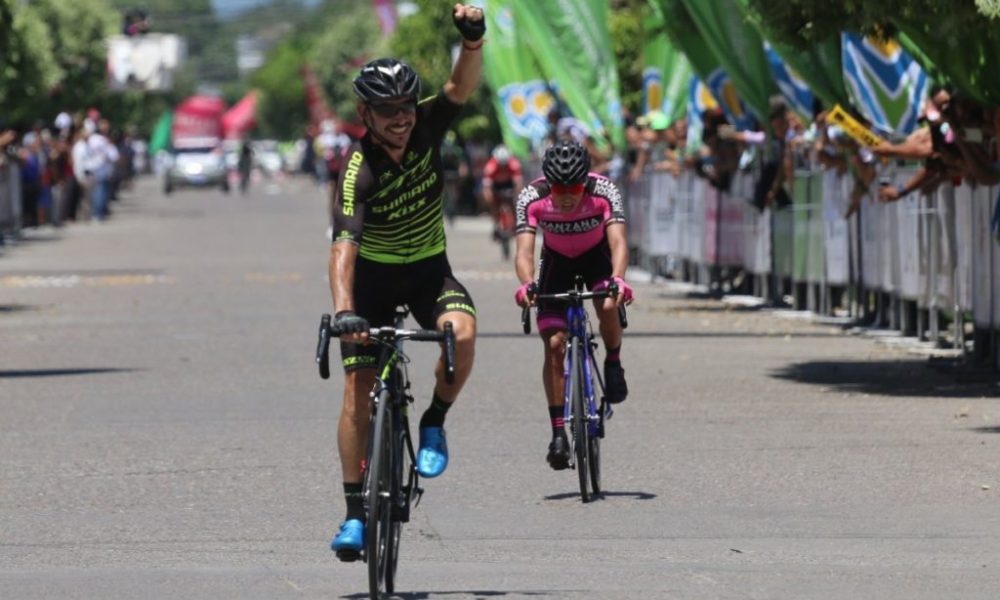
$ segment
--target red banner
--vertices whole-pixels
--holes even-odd
[[[222,128],[226,139],[239,139],[243,137],[256,125],[255,116],[258,92],[255,90],[250,92],[230,109],[221,117]]]
[[[178,148],[212,147],[218,144],[222,136],[222,116],[226,109],[225,103],[221,98],[212,96],[194,96],[187,99],[178,106],[174,113],[171,134],[173,145]]]

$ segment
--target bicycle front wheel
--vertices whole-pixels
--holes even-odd
[[[581,339],[573,338],[571,346],[572,360],[570,375],[571,379],[570,390],[570,398],[572,414],[571,426],[573,434],[576,469],[578,474],[581,498],[584,503],[589,502],[590,494],[588,489],[589,481],[589,431],[583,381],[582,354]]]
[[[379,600],[386,591],[386,575],[392,561],[391,543],[392,531],[391,488],[392,457],[391,444],[390,421],[386,404],[389,400],[388,393],[383,393],[378,400],[379,404],[371,433],[371,453],[367,465],[365,496],[367,500],[366,547],[366,560],[368,565],[370,598],[374,600]]]
[[[588,455],[591,487],[594,495],[599,495],[601,491],[600,445],[600,437],[593,435],[588,435]]]

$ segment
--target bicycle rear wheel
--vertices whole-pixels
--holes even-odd
[[[387,404],[390,395],[383,393],[380,398],[372,433],[371,446],[372,450],[367,466],[366,485],[366,498],[368,502],[366,530],[366,560],[368,564],[370,599],[379,600],[386,589],[387,573],[392,563],[392,543],[391,476],[392,462],[390,424]]]
[[[396,576],[401,536],[402,523],[408,520],[409,505],[411,500],[409,489],[404,489],[405,479],[413,468],[407,449],[407,439],[408,435],[405,424],[398,426],[395,422],[392,431],[392,464],[391,495],[390,504],[392,508],[389,529],[387,539],[387,561],[385,573],[385,586],[386,592],[392,594],[395,590]],[[401,419],[398,415],[394,415],[394,420]]]
[[[578,338],[574,338],[571,345],[572,361],[570,374],[571,380],[570,390],[572,394],[570,398],[572,413],[571,423],[573,434],[573,442],[576,460],[576,468],[579,480],[581,498],[584,503],[589,502],[591,497],[588,489],[589,481],[589,431],[582,374],[583,374],[581,351],[581,343]]]

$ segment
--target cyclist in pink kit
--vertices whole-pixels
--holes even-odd
[[[622,332],[616,306],[632,302],[633,291],[623,278],[629,262],[622,197],[614,183],[605,177],[589,172],[590,156],[586,149],[577,142],[563,141],[552,146],[546,151],[542,165],[543,177],[531,182],[520,192],[516,207],[516,273],[522,283],[515,294],[515,301],[522,306],[534,305],[536,293],[560,293],[571,289],[578,274],[591,291],[602,289],[615,282],[619,290],[617,297],[595,300],[595,309],[600,322],[600,333],[606,349],[604,376],[608,402],[617,403],[626,400],[628,391],[620,358]],[[547,461],[554,470],[568,468],[570,448],[564,426],[564,368],[566,329],[565,305],[540,300],[537,309],[538,329],[544,343],[543,381],[552,428],[552,440],[548,449]],[[539,228],[543,234],[543,245],[537,280],[534,265],[535,236]]]

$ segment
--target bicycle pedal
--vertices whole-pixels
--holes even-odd
[[[360,551],[347,549],[337,550],[335,553],[336,557],[342,562],[354,562],[358,560],[362,559],[362,555]]]

